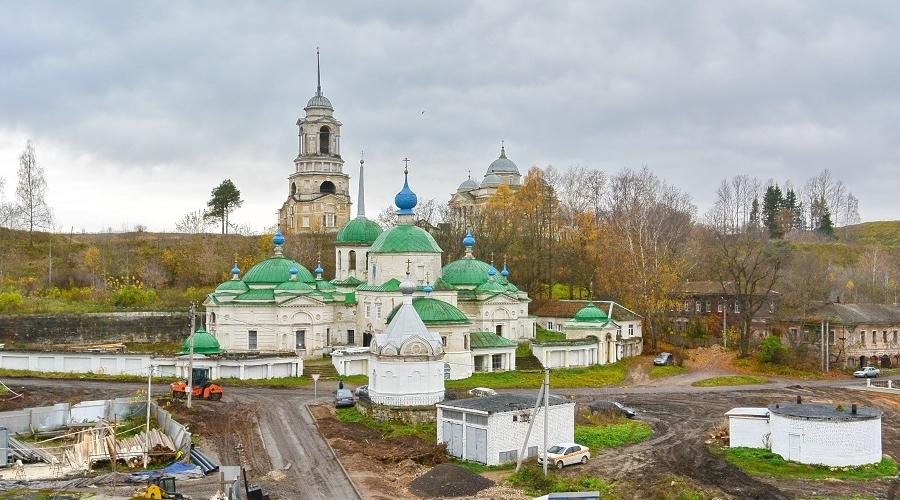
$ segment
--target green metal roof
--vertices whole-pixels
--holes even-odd
[[[397,278],[393,278],[380,285],[366,284],[360,285],[356,290],[363,291],[388,292],[398,292],[400,289],[400,282]]]
[[[217,354],[222,352],[220,345],[216,338],[210,334],[201,326],[194,334],[190,335],[183,343],[182,350],[179,354],[189,354],[192,338],[194,343],[193,350],[194,354]]]
[[[235,301],[274,301],[274,289],[252,289],[234,298]]]
[[[478,293],[493,294],[503,293],[506,292],[506,287],[497,282],[489,280],[483,283],[476,288]]]
[[[469,320],[462,311],[451,304],[440,300],[428,297],[417,297],[413,299],[413,306],[419,316],[425,324],[468,324]],[[397,305],[389,314],[387,318],[389,324],[401,306]]]
[[[384,230],[376,222],[363,217],[357,217],[345,223],[338,232],[335,241],[336,245],[343,245],[358,244],[367,246],[372,244]]]
[[[243,281],[248,284],[278,284],[289,281],[291,277],[290,272],[291,267],[297,266],[298,272],[297,279],[302,282],[311,283],[315,281],[313,275],[302,265],[288,258],[276,256],[265,260],[252,267],[243,277]]]
[[[577,312],[571,321],[585,323],[583,322],[598,323],[607,323],[609,319],[606,313],[601,309],[596,307],[593,302],[589,302],[588,305]]]
[[[432,236],[425,230],[417,226],[409,224],[400,224],[380,234],[370,248],[370,253],[442,253],[442,250]]]
[[[360,285],[365,284],[365,282],[353,276],[349,276],[349,277],[343,280],[334,279],[330,282],[336,286],[349,287],[356,287]]]
[[[245,292],[250,288],[241,280],[230,280],[222,283],[216,287],[215,292],[226,292],[241,293]]]
[[[317,290],[324,292],[332,292],[336,290],[336,286],[329,281],[319,279],[315,281],[315,286]]]
[[[472,258],[464,258],[449,263],[442,268],[442,278],[452,285],[477,286],[488,281],[488,270],[490,266],[488,263]]]
[[[487,348],[513,347],[517,347],[517,343],[504,337],[491,332],[472,332],[470,335],[470,344],[472,349]]]
[[[442,278],[442,276],[435,281],[433,285],[433,289],[437,291],[451,291],[456,290],[456,287]]]
[[[349,305],[351,304],[355,304],[357,303],[356,296],[355,292],[349,292],[344,295],[344,303]]]
[[[275,287],[275,293],[283,292],[286,293],[294,293],[298,294],[307,293],[313,290],[313,287],[306,283],[299,281],[287,281],[282,283]]]

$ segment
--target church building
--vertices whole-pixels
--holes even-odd
[[[460,184],[456,192],[452,194],[449,203],[451,209],[459,220],[467,221],[474,216],[479,206],[483,205],[489,201],[503,185],[512,191],[517,191],[522,185],[522,177],[516,164],[506,156],[505,145],[501,145],[500,156],[490,164],[483,178],[480,182],[472,178],[470,173],[469,177]]]

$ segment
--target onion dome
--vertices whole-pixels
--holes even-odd
[[[491,263],[487,271],[488,276],[492,278],[497,275],[497,271],[493,264],[494,263]]]
[[[397,193],[395,197],[395,204],[399,210],[398,209],[398,214],[414,214],[413,210],[417,204],[417,195],[409,189],[408,180],[408,170],[404,170],[404,185],[400,192]]]
[[[432,236],[425,230],[417,226],[409,224],[400,224],[386,231],[382,232],[370,247],[370,253],[442,253],[442,250]]]
[[[244,275],[243,282],[249,284],[262,284],[277,285],[291,280],[291,268],[297,268],[297,280],[302,282],[311,283],[315,281],[313,275],[302,265],[292,260],[282,256],[277,256],[265,260],[255,265]]]
[[[323,266],[322,268],[321,262],[317,262],[317,266],[315,269],[315,273],[318,275],[320,275],[325,272],[324,271]],[[321,279],[321,276],[317,276],[318,279]]]
[[[474,246],[476,241],[472,234],[470,230],[469,230],[463,240],[463,243],[466,248],[470,248]]]
[[[183,342],[182,349],[179,354],[189,354],[191,349],[191,344],[193,341],[193,352],[196,354],[217,354],[222,352],[220,345],[216,338],[210,334],[201,326]]]
[[[427,294],[430,294],[433,290],[433,286],[429,283],[425,283],[427,284],[423,287],[423,291]]]
[[[472,258],[465,258],[448,263],[442,269],[441,275],[443,280],[452,285],[457,286],[477,286],[487,281],[487,273],[490,265],[485,262]]]
[[[503,268],[500,274],[505,278],[509,278],[508,277],[510,274],[506,262],[504,262]]]
[[[497,173],[512,174],[519,174],[519,170],[514,162],[507,158],[505,151],[505,146],[502,146],[500,156],[490,164],[486,172],[486,181],[488,175]]]
[[[578,322],[605,323],[609,321],[607,314],[601,309],[595,306],[594,302],[590,302],[588,305],[577,312],[571,321]]]
[[[469,324],[470,320],[462,311],[450,303],[437,299],[429,297],[417,297],[412,299],[412,304],[417,314],[426,325],[435,324]],[[397,305],[389,314],[386,320],[389,325],[401,307]]]
[[[384,230],[376,222],[363,217],[357,217],[344,224],[338,232],[335,241],[335,245],[359,245],[370,246]]]
[[[285,239],[279,228],[273,237],[272,241],[275,246],[281,246],[285,243]]]
[[[232,278],[234,280],[238,280],[240,275],[240,270],[236,261],[235,261],[231,270]]]
[[[299,269],[295,266],[291,266],[291,267],[289,271],[290,275],[290,280],[293,281],[297,281],[297,276],[299,272]]]
[[[469,177],[459,185],[458,190],[463,192],[468,191],[474,190],[479,188],[478,182],[472,179],[470,174]]]
[[[488,173],[484,178],[481,184],[482,187],[496,187],[501,186],[502,182],[501,178],[497,175],[493,173]]]

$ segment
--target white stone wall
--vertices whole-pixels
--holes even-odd
[[[472,322],[473,330],[495,332],[498,325],[502,326],[502,337],[516,342],[534,338],[534,330],[535,318],[528,315],[528,302],[518,302],[506,297],[496,297],[486,302],[461,302],[457,305]]]
[[[443,421],[464,424],[462,436],[465,442],[466,437],[465,426],[487,429],[487,442],[486,465],[499,465],[499,453],[514,450],[518,453],[521,449],[529,424],[521,415],[526,415],[531,418],[533,409],[499,413],[488,416],[488,425],[484,426],[464,421],[444,419],[442,406],[437,408],[437,443],[445,442],[449,437],[443,436]],[[560,442],[574,442],[575,410],[575,402],[551,406],[548,415],[548,447]],[[543,448],[544,413],[542,409],[537,414],[526,448],[536,446],[540,454]],[[468,459],[465,455],[467,448],[464,441],[461,447],[463,454],[457,458]],[[484,416],[483,412],[472,411],[464,412]],[[464,411],[451,408],[450,411]]]
[[[770,425],[767,417],[755,416],[731,415],[729,418],[729,447],[767,448],[767,444],[770,439]]]
[[[335,259],[336,265],[335,274],[335,278],[339,280],[344,280],[351,276],[363,281],[367,281],[367,260],[368,246],[339,245],[335,249]],[[355,269],[350,270],[351,264],[351,251],[355,252],[354,256],[355,264]]]
[[[444,359],[415,358],[407,356],[372,356],[369,360],[369,397],[374,403],[395,406],[417,406],[432,405],[444,399]]]
[[[339,329],[335,328],[335,306],[317,302],[304,298],[298,298],[288,304],[274,306],[270,304],[250,305],[221,305],[207,304],[208,313],[215,313],[215,320],[207,323],[208,331],[219,341],[221,348],[231,352],[249,352],[249,331],[256,331],[257,343],[256,352],[292,352],[297,351],[299,355],[309,358],[321,355],[330,333],[340,340]],[[305,350],[296,350],[296,332],[306,330]]]
[[[531,344],[532,353],[541,363],[545,367],[552,368],[583,367],[607,363],[602,359],[605,343],[600,342],[586,345],[551,345]]]
[[[358,348],[353,350],[341,353],[332,353],[332,363],[337,373],[344,376],[355,375],[368,375],[368,362],[370,354],[367,348]]]
[[[811,464],[819,464],[833,466],[855,466],[879,462],[882,457],[881,418],[852,421],[834,421],[812,420],[787,417],[772,413],[770,418],[772,451],[788,460]]]
[[[413,278],[417,284],[424,284],[426,280],[426,273],[431,283],[441,276],[441,254],[435,253],[370,253],[368,275],[373,283],[380,284],[395,278],[401,281],[405,280],[407,268],[407,259],[413,262],[409,268]]]

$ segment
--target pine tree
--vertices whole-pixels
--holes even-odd
[[[769,233],[770,238],[777,239],[783,237],[784,231],[780,219],[780,211],[784,203],[784,199],[780,188],[775,184],[768,187],[764,195],[763,204],[763,222]]]
[[[759,211],[759,203],[758,198],[754,198],[752,204],[749,219],[750,226],[755,229],[759,228],[759,220],[760,216]]]
[[[834,234],[834,229],[833,224],[831,218],[830,212],[826,205],[823,210],[818,224],[818,231],[829,238],[833,238]]]
[[[240,207],[243,201],[240,197],[240,192],[230,179],[226,179],[218,186],[212,190],[212,196],[208,203],[209,210],[206,213],[206,218],[213,219],[221,221],[221,230],[222,234],[227,234],[229,215],[235,208]]]
[[[796,227],[794,217],[798,202],[794,191],[791,187],[787,191],[784,197],[782,205],[782,212],[780,220],[782,222],[782,226],[785,232],[795,228]]]

